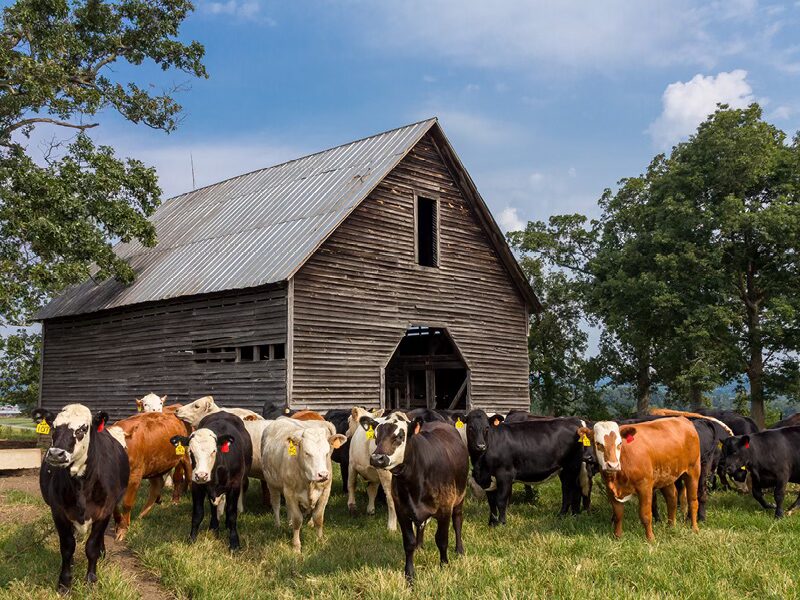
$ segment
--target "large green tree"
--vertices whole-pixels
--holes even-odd
[[[148,81],[135,81],[145,76],[147,62],[165,71],[174,70],[204,78],[203,47],[197,42],[184,43],[178,39],[180,26],[194,6],[186,0],[19,0],[3,9],[0,36],[0,279],[0,331],[5,331],[0,368],[0,394],[26,403],[34,400],[38,337],[27,332],[20,334],[13,327],[28,326],[35,311],[55,293],[90,276],[98,280],[111,277],[130,283],[135,273],[112,252],[113,242],[136,239],[149,246],[155,243],[154,229],[147,219],[159,202],[160,194],[155,171],[134,158],[119,158],[111,147],[96,145],[88,133],[114,112],[130,122],[169,132],[176,128],[182,109],[173,97],[178,88],[160,91]],[[45,127],[50,141],[40,154],[31,150],[30,137],[35,129]]]

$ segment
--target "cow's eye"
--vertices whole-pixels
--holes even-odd
[[[597,449],[604,450],[604,445],[602,443],[598,442],[596,444]]]

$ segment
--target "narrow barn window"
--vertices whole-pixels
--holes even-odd
[[[259,345],[259,356],[260,360],[265,361],[271,359],[270,350],[270,345]]]
[[[416,197],[416,253],[417,263],[422,266],[437,267],[439,262],[438,249],[438,204],[436,200],[422,197]]]
[[[242,346],[237,349],[238,354],[237,358],[237,362],[249,362],[254,360],[254,346]]]
[[[273,346],[274,354],[274,359],[279,360],[285,359],[285,344],[274,344]]]

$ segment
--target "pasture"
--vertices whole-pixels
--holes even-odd
[[[516,488],[506,527],[488,528],[486,504],[469,498],[465,506],[464,537],[466,556],[458,557],[451,549],[449,565],[440,569],[433,537],[435,523],[427,529],[425,549],[417,554],[417,579],[414,590],[407,588],[402,573],[401,534],[386,531],[386,508],[379,504],[376,516],[363,515],[367,494],[362,490],[358,498],[361,516],[350,518],[336,467],[336,480],[326,516],[325,538],[319,543],[311,529],[303,528],[303,556],[293,554],[288,524],[276,531],[271,516],[259,504],[258,485],[251,485],[247,498],[247,512],[239,519],[243,550],[231,556],[224,536],[218,539],[204,529],[195,545],[188,545],[190,498],[186,495],[179,505],[162,504],[143,520],[135,519],[147,493],[142,486],[126,548],[112,544],[113,537],[106,536],[110,557],[101,561],[98,572],[100,581],[90,593],[82,582],[86,564],[82,549],[76,552],[76,584],[72,597],[91,597],[105,600],[166,597],[208,599],[283,598],[509,598],[794,598],[800,594],[800,515],[777,521],[750,497],[731,492],[716,492],[710,496],[708,520],[696,536],[681,522],[671,530],[663,522],[655,526],[656,543],[646,543],[633,499],[626,507],[624,539],[616,540],[611,536],[610,507],[595,479],[592,513],[560,519],[555,514],[560,500],[557,479],[540,486],[538,504],[526,504],[522,488]],[[57,598],[54,588],[59,563],[58,544],[48,512],[39,495],[34,477],[0,479],[0,598],[29,599]]]

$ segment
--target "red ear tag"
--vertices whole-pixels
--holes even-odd
[[[230,449],[230,443],[229,441],[225,441],[220,447],[220,451],[223,453],[228,453]]]
[[[104,431],[105,425],[105,421],[101,421],[98,426],[97,429],[98,432],[100,432]]]
[[[744,448],[749,449],[750,445],[748,440],[747,442],[746,440]]]
[[[628,444],[632,443],[634,440],[634,436],[630,434],[627,434],[625,439]]]

